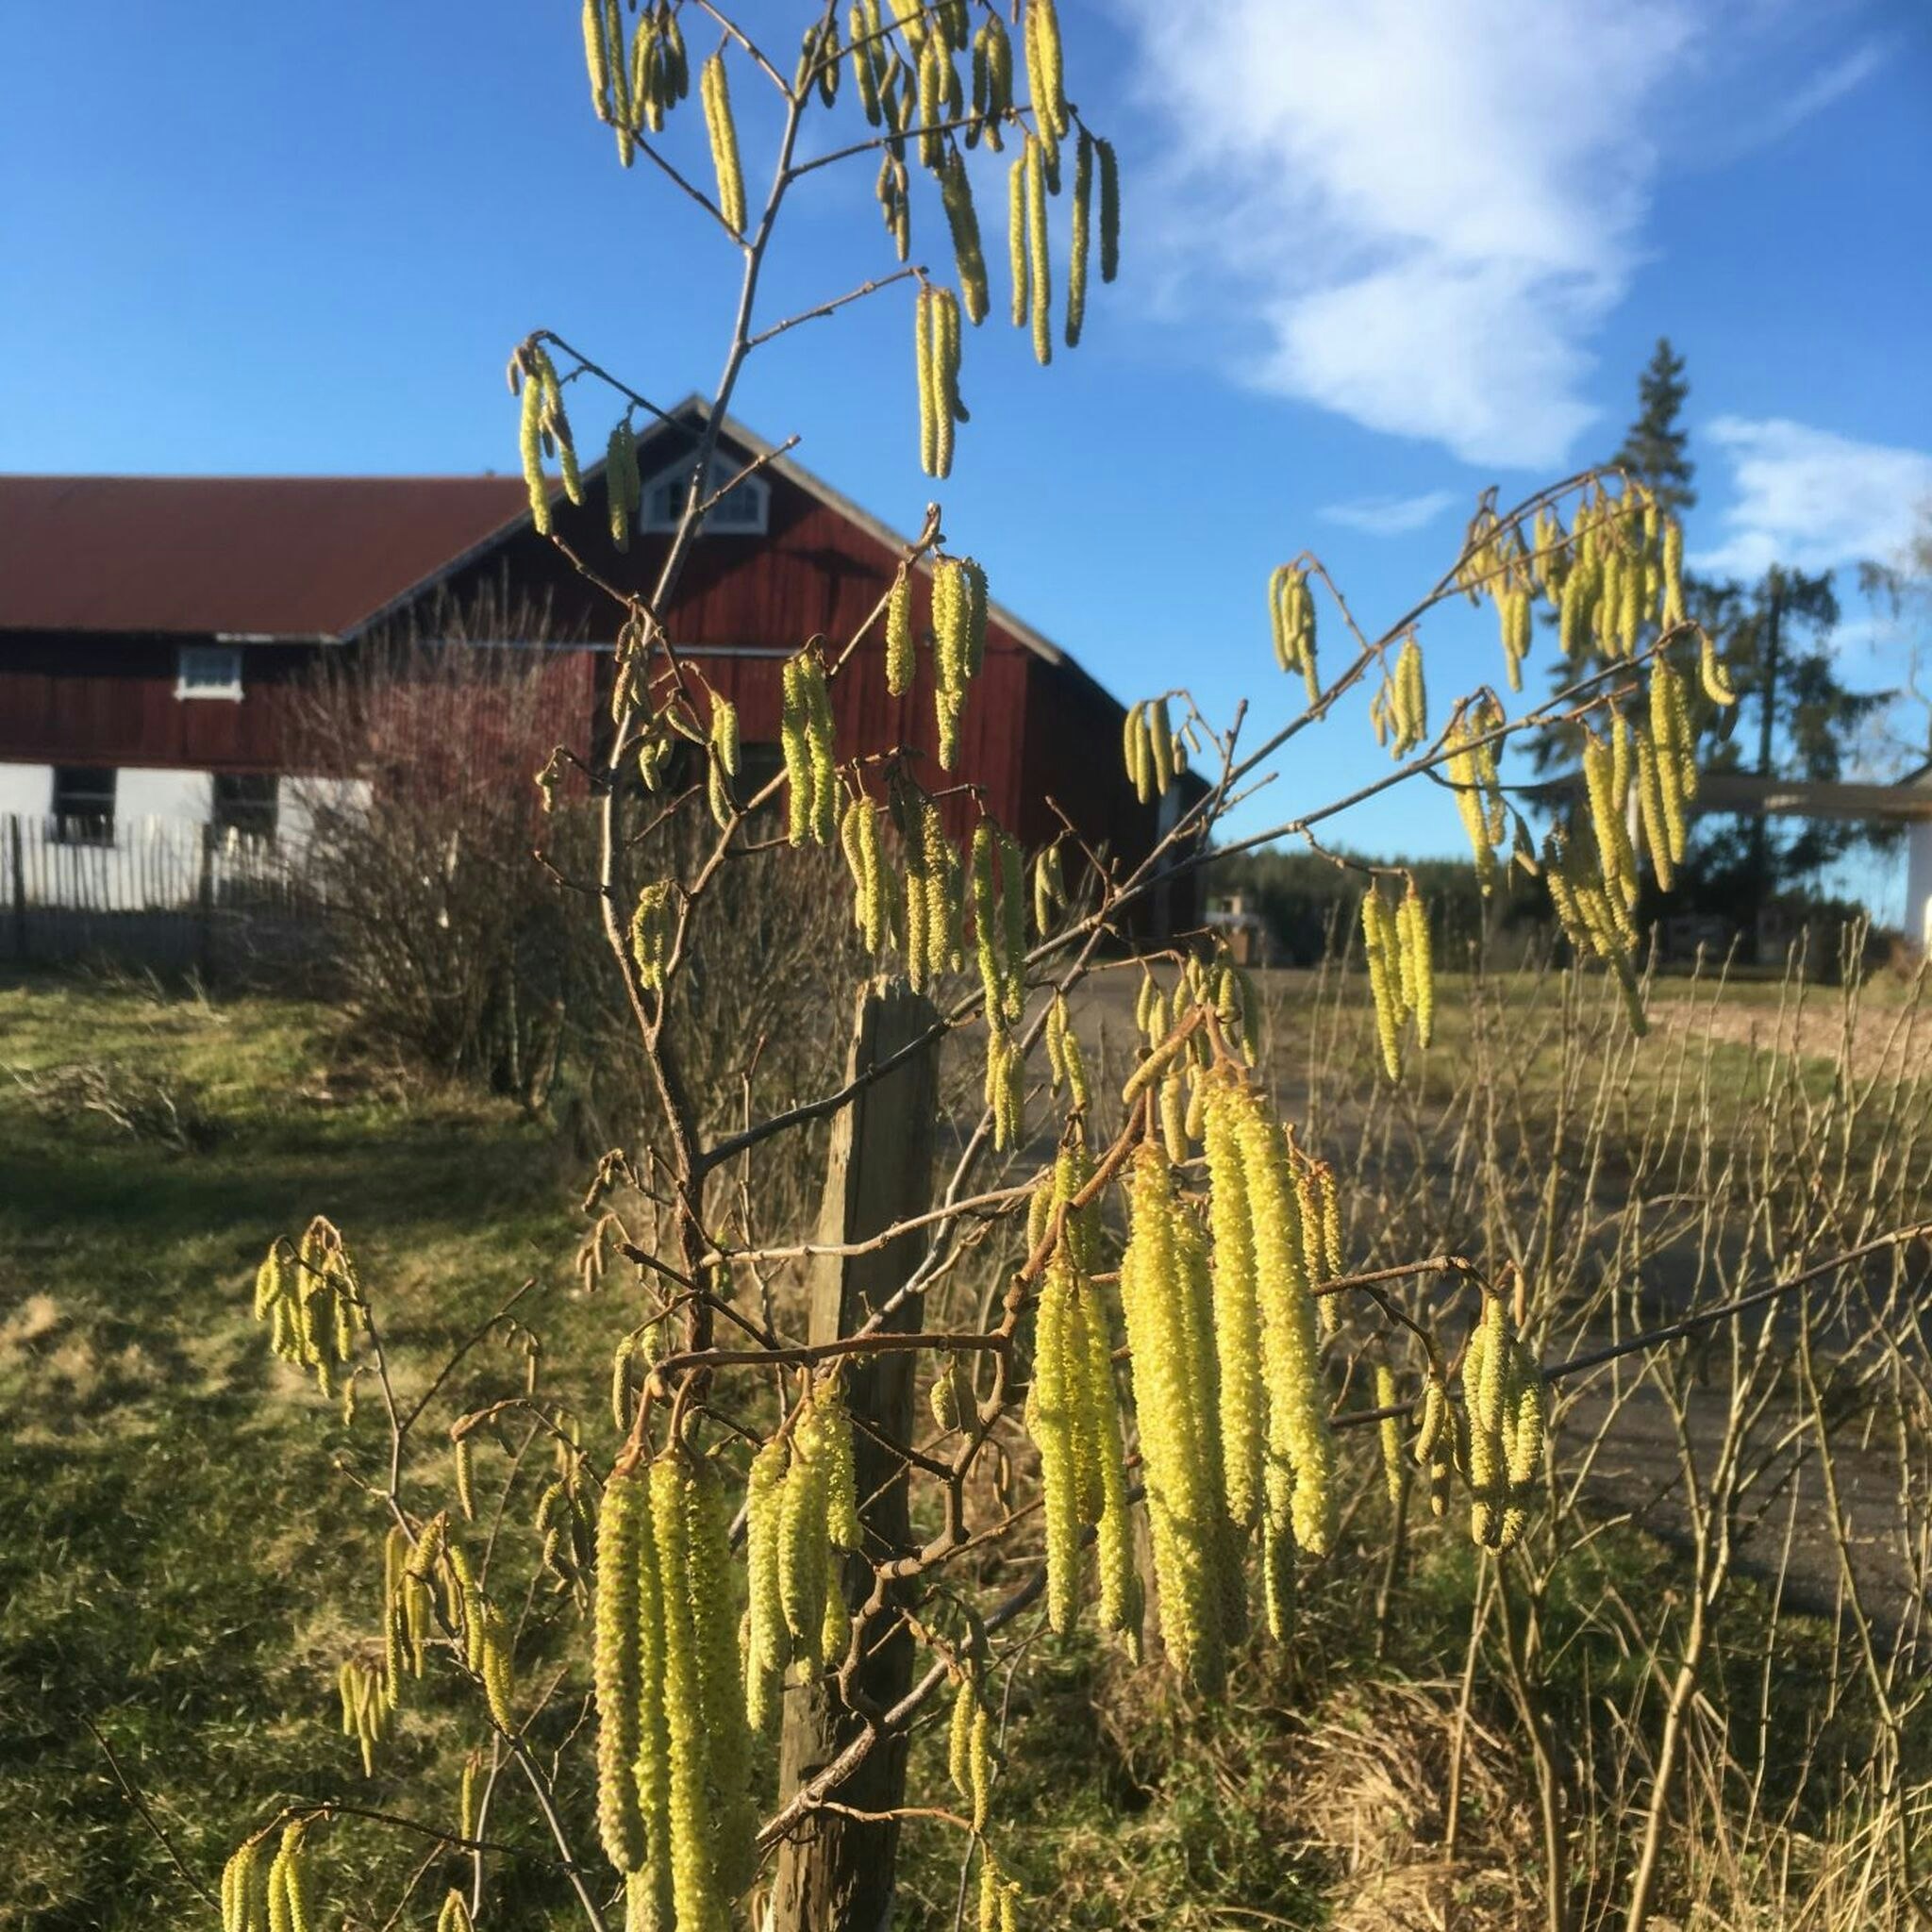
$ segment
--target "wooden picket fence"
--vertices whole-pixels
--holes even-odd
[[[245,958],[284,955],[312,926],[321,908],[302,874],[298,854],[280,841],[171,819],[117,820],[109,827],[75,820],[7,815],[0,818],[0,960],[48,962],[96,957],[157,968],[215,970]]]

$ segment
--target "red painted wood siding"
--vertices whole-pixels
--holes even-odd
[[[56,639],[29,637],[0,640],[0,759],[74,765],[173,767],[240,772],[278,772],[285,727],[296,684],[313,660],[309,646],[242,646],[242,698],[178,698],[175,641],[90,637]]]

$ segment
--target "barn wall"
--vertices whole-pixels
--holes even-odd
[[[931,791],[974,787],[989,810],[1033,846],[1060,831],[1047,798],[1058,800],[1085,839],[1131,864],[1154,837],[1155,814],[1133,798],[1120,766],[1120,706],[1072,663],[1056,663],[995,623],[966,713],[958,769],[948,774],[938,767],[929,654],[922,650],[917,686],[898,699],[885,691],[882,641],[874,637],[833,688],[841,758],[909,747],[913,774]],[[289,772],[301,684],[316,660],[315,646],[246,646],[240,702],[176,697],[176,640],[18,635],[0,639],[0,761],[233,772]],[[767,533],[703,535],[693,546],[667,627],[694,669],[737,705],[746,743],[775,743],[782,658],[820,634],[836,656],[881,601],[897,567],[897,550],[800,486],[774,474]],[[585,581],[553,543],[525,527],[457,574],[434,594],[468,608],[482,594],[495,598],[518,641],[589,644],[600,653],[571,652],[557,733],[588,757],[608,725],[608,674],[622,612],[608,593]],[[620,589],[647,594],[665,556],[666,537],[639,535],[626,555],[612,546],[600,502],[558,509],[558,533],[591,570]],[[977,818],[976,800],[962,790],[945,805],[956,837]],[[923,637],[929,620],[928,578],[915,575],[915,628]],[[416,627],[435,633],[434,597],[418,601]],[[393,614],[393,627],[408,627],[408,610]]]
[[[993,814],[1034,845],[1060,829],[1043,800],[1041,775],[1088,835],[1139,855],[1151,832],[1153,815],[1138,806],[1120,771],[1121,707],[1072,665],[1056,666],[997,623],[990,625],[985,661],[965,713],[958,767],[949,774],[939,770],[929,654],[922,650],[916,687],[897,699],[887,693],[877,628],[832,689],[840,757],[876,755],[904,744],[916,754],[911,770],[928,789],[977,786]],[[897,553],[836,509],[783,477],[774,477],[765,535],[702,535],[694,544],[666,625],[691,665],[740,708],[741,736],[748,744],[776,742],[782,658],[817,635],[826,638],[830,656],[841,651],[886,593],[897,567]],[[553,544],[530,532],[513,538],[499,557],[479,564],[450,587],[459,598],[507,580],[544,610],[548,635],[612,641],[620,616],[612,598],[580,579]],[[647,595],[663,560],[668,539],[638,535],[626,555],[614,550],[596,501],[580,509],[559,508],[558,533],[594,572],[618,588]],[[914,628],[923,637],[929,624],[929,580],[921,573],[914,579]],[[978,810],[963,794],[945,805],[955,835],[968,830]]]
[[[265,772],[278,769],[283,728],[297,680],[312,662],[313,651],[304,646],[243,646],[242,699],[178,698],[175,640],[30,636],[0,639],[0,759],[78,765]]]

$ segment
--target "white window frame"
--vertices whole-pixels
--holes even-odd
[[[238,644],[217,643],[177,646],[176,700],[239,701],[243,697],[242,647]],[[199,659],[210,670],[216,668],[211,660],[225,660],[228,675],[218,683],[213,677],[190,679],[189,667],[192,659]]]
[[[659,511],[657,501],[667,485],[672,487],[674,503],[679,500],[691,473],[691,460],[688,457],[652,475],[642,486],[641,529],[646,533],[660,534],[675,531],[681,520],[681,511]],[[754,519],[747,521],[720,521],[717,505],[706,518],[702,528],[708,533],[725,535],[764,535],[769,528],[770,485],[763,475],[743,476],[734,487],[749,491],[757,506]],[[720,452],[714,452],[708,472],[707,498],[732,484],[743,466]]]

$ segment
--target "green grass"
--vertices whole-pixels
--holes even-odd
[[[289,1000],[164,998],[133,986],[46,978],[0,981],[0,1927],[123,1932],[207,1916],[113,1779],[83,1720],[96,1724],[192,1872],[210,1885],[232,1844],[288,1800],[335,1797],[447,1823],[457,1758],[478,1736],[475,1717],[432,1682],[409,1694],[397,1740],[370,1783],[334,1724],[336,1663],[375,1630],[383,1510],[357,1479],[378,1477],[387,1440],[369,1388],[352,1426],[269,1352],[247,1305],[254,1268],[269,1239],[326,1212],[355,1247],[406,1396],[508,1291],[535,1276],[551,1386],[567,1389],[608,1451],[602,1375],[623,1303],[575,1292],[582,1174],[544,1124],[476,1096],[384,1077],[327,1009]],[[995,1807],[1000,1855],[1026,1890],[1032,1926],[1183,1928],[1336,1924],[1351,1818],[1376,1842],[1431,1841],[1468,1623],[1473,1557],[1454,1524],[1420,1536],[1386,1660],[1369,1654],[1383,1506],[1372,1500],[1353,1548],[1312,1580],[1296,1645],[1242,1660],[1229,1697],[1212,1707],[1089,1641],[1059,1645],[1031,1626],[1009,1692],[1012,1728]],[[1551,1708],[1573,1736],[1598,1707],[1639,1699],[1649,1665],[1599,1614],[1606,1594],[1654,1605],[1680,1585],[1676,1557],[1627,1530],[1599,1539],[1550,1605]],[[1467,1816],[1487,1925],[1510,1923],[1504,1878],[1537,1862],[1520,1726],[1499,1684],[1485,1675]],[[355,1826],[329,1834],[328,1892],[360,1928],[379,1925],[421,1855],[415,1842]],[[958,1833],[918,1822],[905,1831],[903,1923],[949,1926],[959,1879]],[[497,1924],[565,1924],[555,1870],[511,1858],[494,1868]],[[1810,1639],[1786,1620],[1779,1714],[1804,1725]],[[943,1712],[914,1740],[914,1789],[943,1802]],[[479,1396],[515,1381],[515,1363],[491,1348],[458,1377],[458,1393]],[[582,1664],[583,1643],[566,1614],[524,1654]],[[491,1833],[541,1854],[528,1803],[507,1804]],[[552,1707],[539,1742],[559,1745],[582,1711],[575,1690]],[[581,1768],[561,1793],[592,1853]],[[430,1924],[446,1872],[427,1872],[411,1923]],[[1450,1053],[1468,1023],[1453,981],[1442,1001]],[[1739,1586],[1740,1655],[1760,1610]],[[92,1094],[133,1114],[134,1130],[80,1104]],[[441,1481],[447,1456],[432,1441],[424,1466]]]
[[[375,1455],[373,1417],[344,1430],[309,1385],[271,1358],[247,1307],[254,1268],[270,1239],[324,1211],[341,1222],[390,1319],[405,1381],[425,1354],[527,1275],[565,1283],[575,1223],[568,1180],[542,1128],[475,1098],[389,1089],[355,1072],[351,1042],[319,1008],[259,998],[211,1005],[32,979],[0,985],[0,1923],[92,1931],[175,1923],[190,1902],[183,1886],[116,1788],[82,1718],[97,1723],[192,1868],[208,1880],[235,1840],[284,1794],[353,1783],[331,1707],[341,1632],[368,1624],[376,1582],[365,1571],[381,1524],[334,1461]],[[194,1128],[185,1148],[34,1097],[23,1084],[77,1061],[104,1066],[120,1092],[167,1089]],[[359,1540],[334,1525],[370,1523]]]

